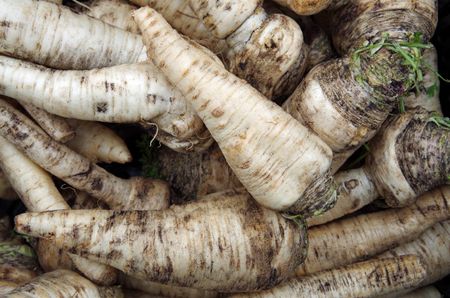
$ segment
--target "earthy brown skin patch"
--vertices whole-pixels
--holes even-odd
[[[408,125],[402,133],[398,137],[396,141],[396,153],[401,170],[409,184],[418,195],[422,194],[427,191],[447,182],[450,171],[450,131],[440,127],[424,118],[414,118]]]

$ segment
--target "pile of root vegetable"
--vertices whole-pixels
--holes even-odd
[[[432,0],[240,0],[89,0],[0,0],[0,207],[0,297],[430,297],[442,297],[435,283],[450,274],[450,119],[443,115],[439,99],[440,85],[449,82],[438,72],[438,61],[448,64],[448,57],[439,57],[431,41],[450,48],[449,32],[435,37],[438,20],[438,1]],[[442,0],[441,7],[449,7],[445,25],[450,28],[450,3]]]

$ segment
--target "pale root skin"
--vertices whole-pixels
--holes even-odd
[[[131,161],[132,157],[125,142],[111,129],[99,123],[88,121],[84,121],[71,119],[67,121],[74,130],[76,134],[75,137],[66,144],[69,148],[86,157],[94,163],[101,162],[109,163],[113,162],[120,163],[126,163]]]
[[[228,0],[219,2],[208,0],[202,1],[190,1],[191,7],[215,37],[226,40],[228,47],[226,54],[229,70],[239,77],[247,81],[268,98],[276,98],[290,94],[302,78],[307,61],[308,47],[304,44],[302,31],[297,23],[285,15],[276,13],[269,15],[261,6],[262,0],[243,1]]]
[[[35,298],[62,298],[67,297],[90,298],[104,298],[108,297],[113,298],[124,298],[123,294],[120,288],[101,288],[74,272],[67,270],[57,270],[42,275],[34,279],[28,283],[18,287],[9,293],[7,297],[14,298],[20,298],[24,297]]]
[[[122,30],[85,15],[73,13],[69,8],[44,1],[30,0],[17,1],[13,0],[4,0],[0,2],[2,9],[0,15],[1,24],[0,29],[0,53],[32,61],[36,63],[59,69],[89,69],[143,61],[147,59],[144,47],[140,36]],[[29,20],[39,20],[33,23]],[[52,36],[51,40],[47,36]]]
[[[132,13],[137,7],[128,3],[124,0],[95,0],[88,2],[89,9],[84,10],[86,14],[92,17],[100,20],[106,23],[135,34],[140,34],[139,29],[133,18]]]
[[[321,215],[306,219],[309,227],[319,225],[330,222],[347,214],[350,214],[368,204],[379,197],[378,193],[376,190],[375,186],[363,168],[360,168],[351,170],[338,172],[334,177],[337,185],[338,185],[338,197],[334,207]]]
[[[235,298],[240,297],[270,297],[277,298],[306,297],[325,298],[329,297],[346,298],[376,297],[384,294],[414,287],[422,281],[426,275],[426,269],[420,258],[412,255],[392,258],[376,259],[350,265],[343,267],[314,274],[297,279],[292,279],[281,285],[267,291],[231,296]]]
[[[389,251],[384,253],[379,256],[381,258],[411,254],[416,255],[421,258],[427,270],[427,273],[425,278],[416,288],[431,284],[441,279],[450,274],[450,221],[445,221],[438,223],[423,233],[419,238],[407,243],[402,244],[395,248]],[[397,297],[401,294],[397,293],[390,297]]]
[[[157,180],[145,179],[138,177],[133,177],[127,180],[116,177],[65,146],[53,140],[30,120],[4,101],[0,101],[0,117],[1,121],[0,134],[20,149],[33,161],[52,174],[78,189],[85,191],[108,204],[112,208],[124,210],[151,210],[168,208],[169,190],[165,182]]]
[[[430,112],[433,112],[442,115],[442,111],[439,97],[440,81],[434,72],[427,68],[423,70],[424,73],[423,84],[426,89],[436,83],[437,90],[433,96],[429,96],[426,91],[426,90],[419,93],[412,92],[409,96],[405,98],[405,105],[406,109],[412,109],[417,107],[421,107]],[[437,51],[434,46],[429,49],[425,49],[423,52],[423,62],[428,64],[433,70],[438,70],[438,60]]]
[[[120,278],[120,284],[124,287],[130,289],[138,290],[146,293],[153,296],[160,297],[187,298],[212,298],[219,297],[219,293],[213,291],[209,291],[197,289],[189,288],[178,287],[170,285],[166,285],[149,281],[139,279],[131,277],[123,274]]]
[[[277,3],[290,9],[299,15],[311,15],[316,14],[321,11],[327,8],[333,1],[331,0],[275,0],[273,1]]]
[[[37,237],[51,238],[60,246],[64,246],[76,254],[111,265],[134,277],[164,283],[187,287],[230,292],[237,291],[246,291],[270,288],[287,278],[295,268],[303,261],[306,248],[306,228],[286,219],[278,213],[259,206],[250,196],[222,193],[211,198],[181,206],[175,206],[163,211],[126,211],[118,212],[102,210],[77,210],[40,213],[29,213],[16,216],[16,230]]]
[[[0,281],[0,295],[5,295],[9,292],[15,289],[18,285],[17,283],[1,280]]]
[[[448,183],[448,176],[450,172],[450,131],[429,121],[431,115],[423,110],[415,110],[408,113],[403,113],[392,119],[386,124],[387,128],[382,130],[370,143],[370,153],[367,158],[364,167],[369,172],[379,194],[385,199],[387,204],[392,207],[407,206],[423,193],[438,186]]]
[[[179,138],[186,138],[193,137],[203,129],[202,122],[184,99],[180,92],[169,83],[155,66],[149,63],[142,63],[131,65],[123,65],[87,71],[57,71],[19,60],[0,55],[0,65],[2,71],[0,75],[0,93],[34,105],[56,115],[83,120],[110,122],[153,122],[158,125],[159,129]],[[22,87],[16,89],[17,85]]]
[[[67,209],[71,209],[56,188],[51,178],[47,173],[21,153],[16,147],[0,136],[0,165],[6,175],[14,188],[29,211],[36,211],[34,212]],[[53,242],[42,239],[35,249],[39,257],[39,261],[44,270],[49,271],[62,268],[71,269],[72,263],[62,251],[54,248]],[[74,265],[90,279],[100,284],[114,284],[117,278],[117,272],[112,268],[106,268],[106,266],[97,264],[88,260],[79,259],[75,260]]]
[[[315,227],[308,229],[309,241],[308,256],[303,264],[296,269],[297,276],[301,276],[349,264],[375,255],[402,243],[416,239],[423,232],[438,222],[446,220],[450,217],[450,186],[444,186],[424,194],[414,203],[407,207],[399,209],[391,209],[374,213],[365,214]]]
[[[42,273],[40,269],[35,256],[32,253],[32,248],[25,244],[9,242],[0,242],[0,280],[12,282],[18,284],[25,283]]]
[[[316,188],[320,181],[330,181],[326,176],[331,160],[331,150],[318,138],[275,104],[269,101],[248,84],[227,71],[213,60],[180,37],[157,12],[150,8],[141,8],[135,12],[135,18],[143,34],[150,56],[155,63],[173,84],[178,87],[195,109],[218,144],[228,163],[240,181],[258,202],[271,209],[284,210],[291,208],[292,212],[309,214],[319,209],[328,209],[335,201],[329,190],[331,186],[327,184],[325,190],[318,196],[317,191],[311,190]]]
[[[361,169],[356,169],[336,174],[335,179],[339,186],[337,203],[334,207],[320,216],[308,219],[309,224],[316,225],[325,223],[353,212],[370,203],[381,195],[389,205],[395,207],[407,206],[422,194],[440,185],[446,184],[450,170],[450,147],[449,138],[450,134],[448,130],[437,126],[428,120],[433,115],[422,110],[416,109],[394,117],[387,122],[377,135],[369,144],[369,151],[366,163]]]
[[[179,32],[187,36],[210,49],[215,53],[220,54],[226,50],[226,43],[222,40],[216,38],[206,27],[202,21],[191,8],[189,1],[183,0],[128,0],[138,6],[150,6],[164,16],[165,19]]]
[[[391,38],[399,40],[408,40],[411,33],[418,32],[423,33],[424,40],[429,40],[433,35],[437,22],[437,2],[433,0],[425,0],[421,1],[409,0],[392,1],[388,0],[375,1],[367,0],[355,0],[351,1],[336,1],[325,13],[324,18],[330,31],[336,50],[343,55],[359,47],[366,41],[372,41],[381,38],[381,33],[389,33]]]
[[[66,119],[49,113],[44,110],[38,108],[31,104],[27,103],[23,103],[22,105],[27,112],[39,125],[47,134],[57,141],[64,143],[70,140],[75,136],[75,132],[72,128],[67,122]]]

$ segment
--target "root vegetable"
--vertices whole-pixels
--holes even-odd
[[[64,270],[57,270],[40,276],[30,282],[9,292],[7,297],[13,298],[29,297],[44,298],[57,297],[61,298],[66,297],[95,298],[108,297],[115,298],[123,297],[122,291],[118,288],[104,288],[98,287],[93,283],[72,271]]]
[[[126,288],[138,290],[158,297],[160,296],[164,297],[195,298],[212,298],[219,297],[219,294],[216,292],[190,288],[177,287],[169,285],[166,285],[144,280],[134,278],[126,275],[121,275],[121,284]]]
[[[134,177],[128,180],[121,179],[114,176],[68,148],[52,139],[26,117],[5,102],[0,101],[0,120],[2,124],[0,128],[0,134],[23,151],[29,158],[49,172],[75,187],[86,192],[108,204],[112,208],[117,208],[125,210],[148,210],[166,208],[168,204],[169,192],[167,185],[161,181]]]
[[[353,0],[351,1],[334,1],[327,11],[324,12],[323,18],[328,25],[333,42],[337,51],[342,55],[346,54],[363,45],[365,41],[372,41],[382,37],[380,35],[388,33],[391,38],[395,40],[407,40],[412,33],[419,32],[423,34],[423,39],[428,40],[433,36],[437,21],[437,2],[433,0],[424,0],[419,3],[414,0],[405,0],[395,1],[383,0],[379,2],[375,2],[370,0]]]
[[[443,220],[447,220],[450,216],[450,186],[445,186],[424,194],[419,200],[407,207],[400,209],[391,209],[375,213],[365,214],[315,227],[308,229],[309,241],[308,256],[303,264],[299,266],[296,273],[300,276],[333,268],[352,263],[356,261],[368,258],[402,243],[415,239],[428,228]]]
[[[240,297],[275,297],[279,298],[298,297],[340,297],[344,298],[353,297],[373,297],[404,289],[412,288],[421,282],[424,278],[426,274],[425,268],[419,257],[412,255],[400,257],[370,260],[365,262],[357,263],[344,267],[314,274],[298,279],[291,279],[284,284],[269,290],[258,293],[246,294],[231,296],[235,298]]]
[[[333,1],[331,0],[274,0],[275,2],[292,10],[297,14],[302,15],[311,15],[316,14],[321,11],[327,8]],[[343,1],[338,1],[341,2]]]
[[[83,120],[87,120],[111,122],[154,122],[163,131],[179,139],[184,140],[196,139],[197,135],[201,136],[204,131],[203,123],[184,99],[180,92],[169,83],[155,66],[149,63],[143,63],[131,65],[123,65],[87,71],[57,71],[45,68],[26,62],[0,55],[0,93],[34,105],[56,115]],[[30,78],[29,84],[23,84],[24,77]]]
[[[174,285],[220,291],[245,291],[269,288],[285,279],[304,258],[306,229],[270,210],[260,206],[247,195],[238,195],[223,193],[208,199],[182,206],[175,206],[163,211],[126,211],[118,212],[102,210],[79,210],[23,214],[16,217],[16,230],[37,237],[49,238],[76,254],[111,265],[134,277]]]
[[[85,15],[73,13],[69,8],[44,1],[30,0],[17,1],[13,0],[2,0],[0,4],[2,8],[0,15],[0,53],[19,58],[32,61],[36,63],[59,69],[89,69],[143,61],[147,59],[144,47],[140,36],[126,32]],[[31,23],[30,20],[38,20]],[[52,36],[51,40],[47,36]]]
[[[47,134],[57,141],[64,143],[70,140],[75,136],[75,132],[72,128],[67,122],[66,119],[49,113],[44,110],[38,108],[31,104],[23,103],[22,105],[28,113],[39,125]]]
[[[228,163],[241,182],[257,201],[266,207],[278,210],[287,210],[293,213],[311,214],[318,210],[325,210],[332,206],[335,198],[332,180],[327,174],[331,158],[331,151],[324,143],[275,104],[267,100],[252,87],[225,70],[223,67],[179,36],[157,12],[150,8],[140,8],[135,14],[135,18],[142,32],[149,51],[149,55],[171,82],[176,85],[190,102],[217,142]]]
[[[423,233],[419,238],[407,243],[402,244],[395,248],[389,251],[384,253],[379,256],[381,258],[411,254],[416,255],[421,258],[426,268],[426,278],[417,286],[419,287],[431,284],[443,278],[450,273],[450,221],[443,221],[445,222],[438,223]]]
[[[430,121],[432,114],[428,113],[423,110],[414,110],[391,118],[369,144],[369,151],[365,164],[362,168],[338,173],[335,177],[336,181],[340,186],[336,205],[332,209],[317,217],[308,219],[308,224],[315,225],[324,223],[353,212],[381,196],[386,199],[389,206],[396,207],[406,206],[413,202],[420,195],[440,185],[446,185],[450,171],[450,131],[444,127],[440,127]]]
[[[125,142],[112,130],[105,126],[95,122],[75,120],[68,120],[71,127],[74,128],[76,134],[74,138],[67,143],[68,147],[86,157],[94,163],[101,162],[109,163],[113,162],[122,163],[126,163],[131,161],[132,157]]]
[[[0,136],[0,165],[6,175],[14,188],[29,211],[43,211],[65,209],[70,209],[70,208],[54,185],[50,176],[43,170],[25,156],[9,142]],[[61,268],[72,269],[72,261],[61,251],[53,247],[55,243],[42,239],[36,246],[36,251],[39,257],[39,261],[42,267],[46,271],[50,271]],[[86,260],[75,260],[74,265],[84,274],[90,279],[100,284],[114,284],[117,278],[117,272],[115,269]]]

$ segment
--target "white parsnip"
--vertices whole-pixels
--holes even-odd
[[[67,121],[75,131],[75,137],[66,144],[68,147],[86,157],[94,163],[101,162],[109,163],[113,162],[122,163],[130,162],[132,157],[125,142],[111,129],[99,123],[88,121],[84,121],[71,119]]]
[[[273,0],[277,3],[290,9],[296,13],[300,15],[311,15],[316,14],[321,11],[325,9],[334,1],[330,0]],[[341,1],[335,1],[338,2],[343,2]]]
[[[292,279],[281,285],[267,291],[230,296],[236,298],[251,297],[260,298],[267,297],[280,298],[303,297],[325,298],[329,297],[342,298],[350,298],[373,297],[414,287],[422,281],[426,275],[426,269],[420,258],[413,255],[399,257],[379,259],[375,259],[338,268],[310,275],[302,278]]]
[[[270,288],[287,278],[298,264],[304,260],[306,228],[286,219],[278,213],[260,206],[248,195],[239,195],[228,193],[222,193],[207,199],[181,206],[172,206],[169,210],[157,211],[135,211],[77,210],[22,214],[16,217],[16,229],[20,232],[36,237],[50,238],[73,253],[111,265],[134,277],[174,285],[220,291],[246,291]]]
[[[83,120],[88,120],[110,122],[154,122],[160,130],[178,139],[195,142],[200,136],[206,138],[203,123],[186,101],[181,93],[169,83],[156,67],[150,63],[142,63],[130,65],[123,65],[87,71],[57,71],[12,58],[0,56],[0,93],[34,105],[56,115]],[[28,84],[23,83],[23,77],[29,78]]]
[[[167,185],[163,181],[133,177],[127,180],[116,177],[65,146],[53,140],[29,119],[5,102],[0,100],[0,135],[15,145],[21,150],[32,160],[46,170],[71,185],[90,194],[95,197],[102,200],[112,208],[116,208],[128,210],[150,210],[166,208],[168,204],[169,191]]]
[[[141,8],[135,12],[135,18],[141,30],[149,52],[149,56],[173,84],[177,86],[196,111],[217,142],[227,161],[240,181],[258,202],[267,207],[278,210],[289,210],[294,213],[308,214],[318,210],[327,210],[335,201],[331,178],[327,174],[331,159],[331,151],[324,143],[275,104],[268,100],[249,85],[228,72],[211,58],[186,41],[152,8]]]
[[[412,205],[399,209],[391,209],[374,213],[364,214],[349,218],[310,228],[308,231],[309,239],[308,256],[303,264],[297,268],[297,275],[301,276],[349,264],[375,255],[398,245],[415,239],[427,229],[439,222],[450,218],[450,186],[443,186],[425,194]]]
[[[35,164],[20,152],[16,147],[0,136],[0,166],[8,178],[14,188],[29,211],[45,211],[67,209],[71,209],[56,188],[51,178],[45,171]],[[36,251],[39,257],[39,261],[44,270],[49,271],[61,268],[72,269],[71,261],[62,252],[54,248],[52,242],[42,239],[36,247]],[[86,260],[79,259],[74,262],[74,265],[90,279],[100,284],[114,284],[117,278],[117,272],[113,268],[102,265]]]
[[[136,34],[140,34],[139,29],[133,18],[132,13],[137,7],[126,2],[126,0],[93,0],[89,2],[89,8],[85,12],[87,15],[124,30]]]
[[[22,105],[30,116],[34,119],[45,132],[57,141],[64,143],[70,140],[75,136],[75,132],[72,128],[67,122],[66,119],[49,113],[44,110],[38,108],[31,104],[27,103],[23,103]]]
[[[0,53],[32,61],[36,63],[59,69],[89,69],[114,65],[144,61],[147,59],[144,47],[140,36],[122,30],[85,15],[73,13],[69,8],[44,1],[30,0],[1,0],[0,23]],[[38,20],[31,23],[30,20]]]
[[[25,297],[32,298],[63,298],[68,297],[91,298],[101,298],[105,297],[116,298],[124,298],[123,294],[120,288],[101,288],[74,272],[67,270],[56,270],[38,277],[26,284],[18,287],[9,293],[7,297],[12,298],[21,298]]]

